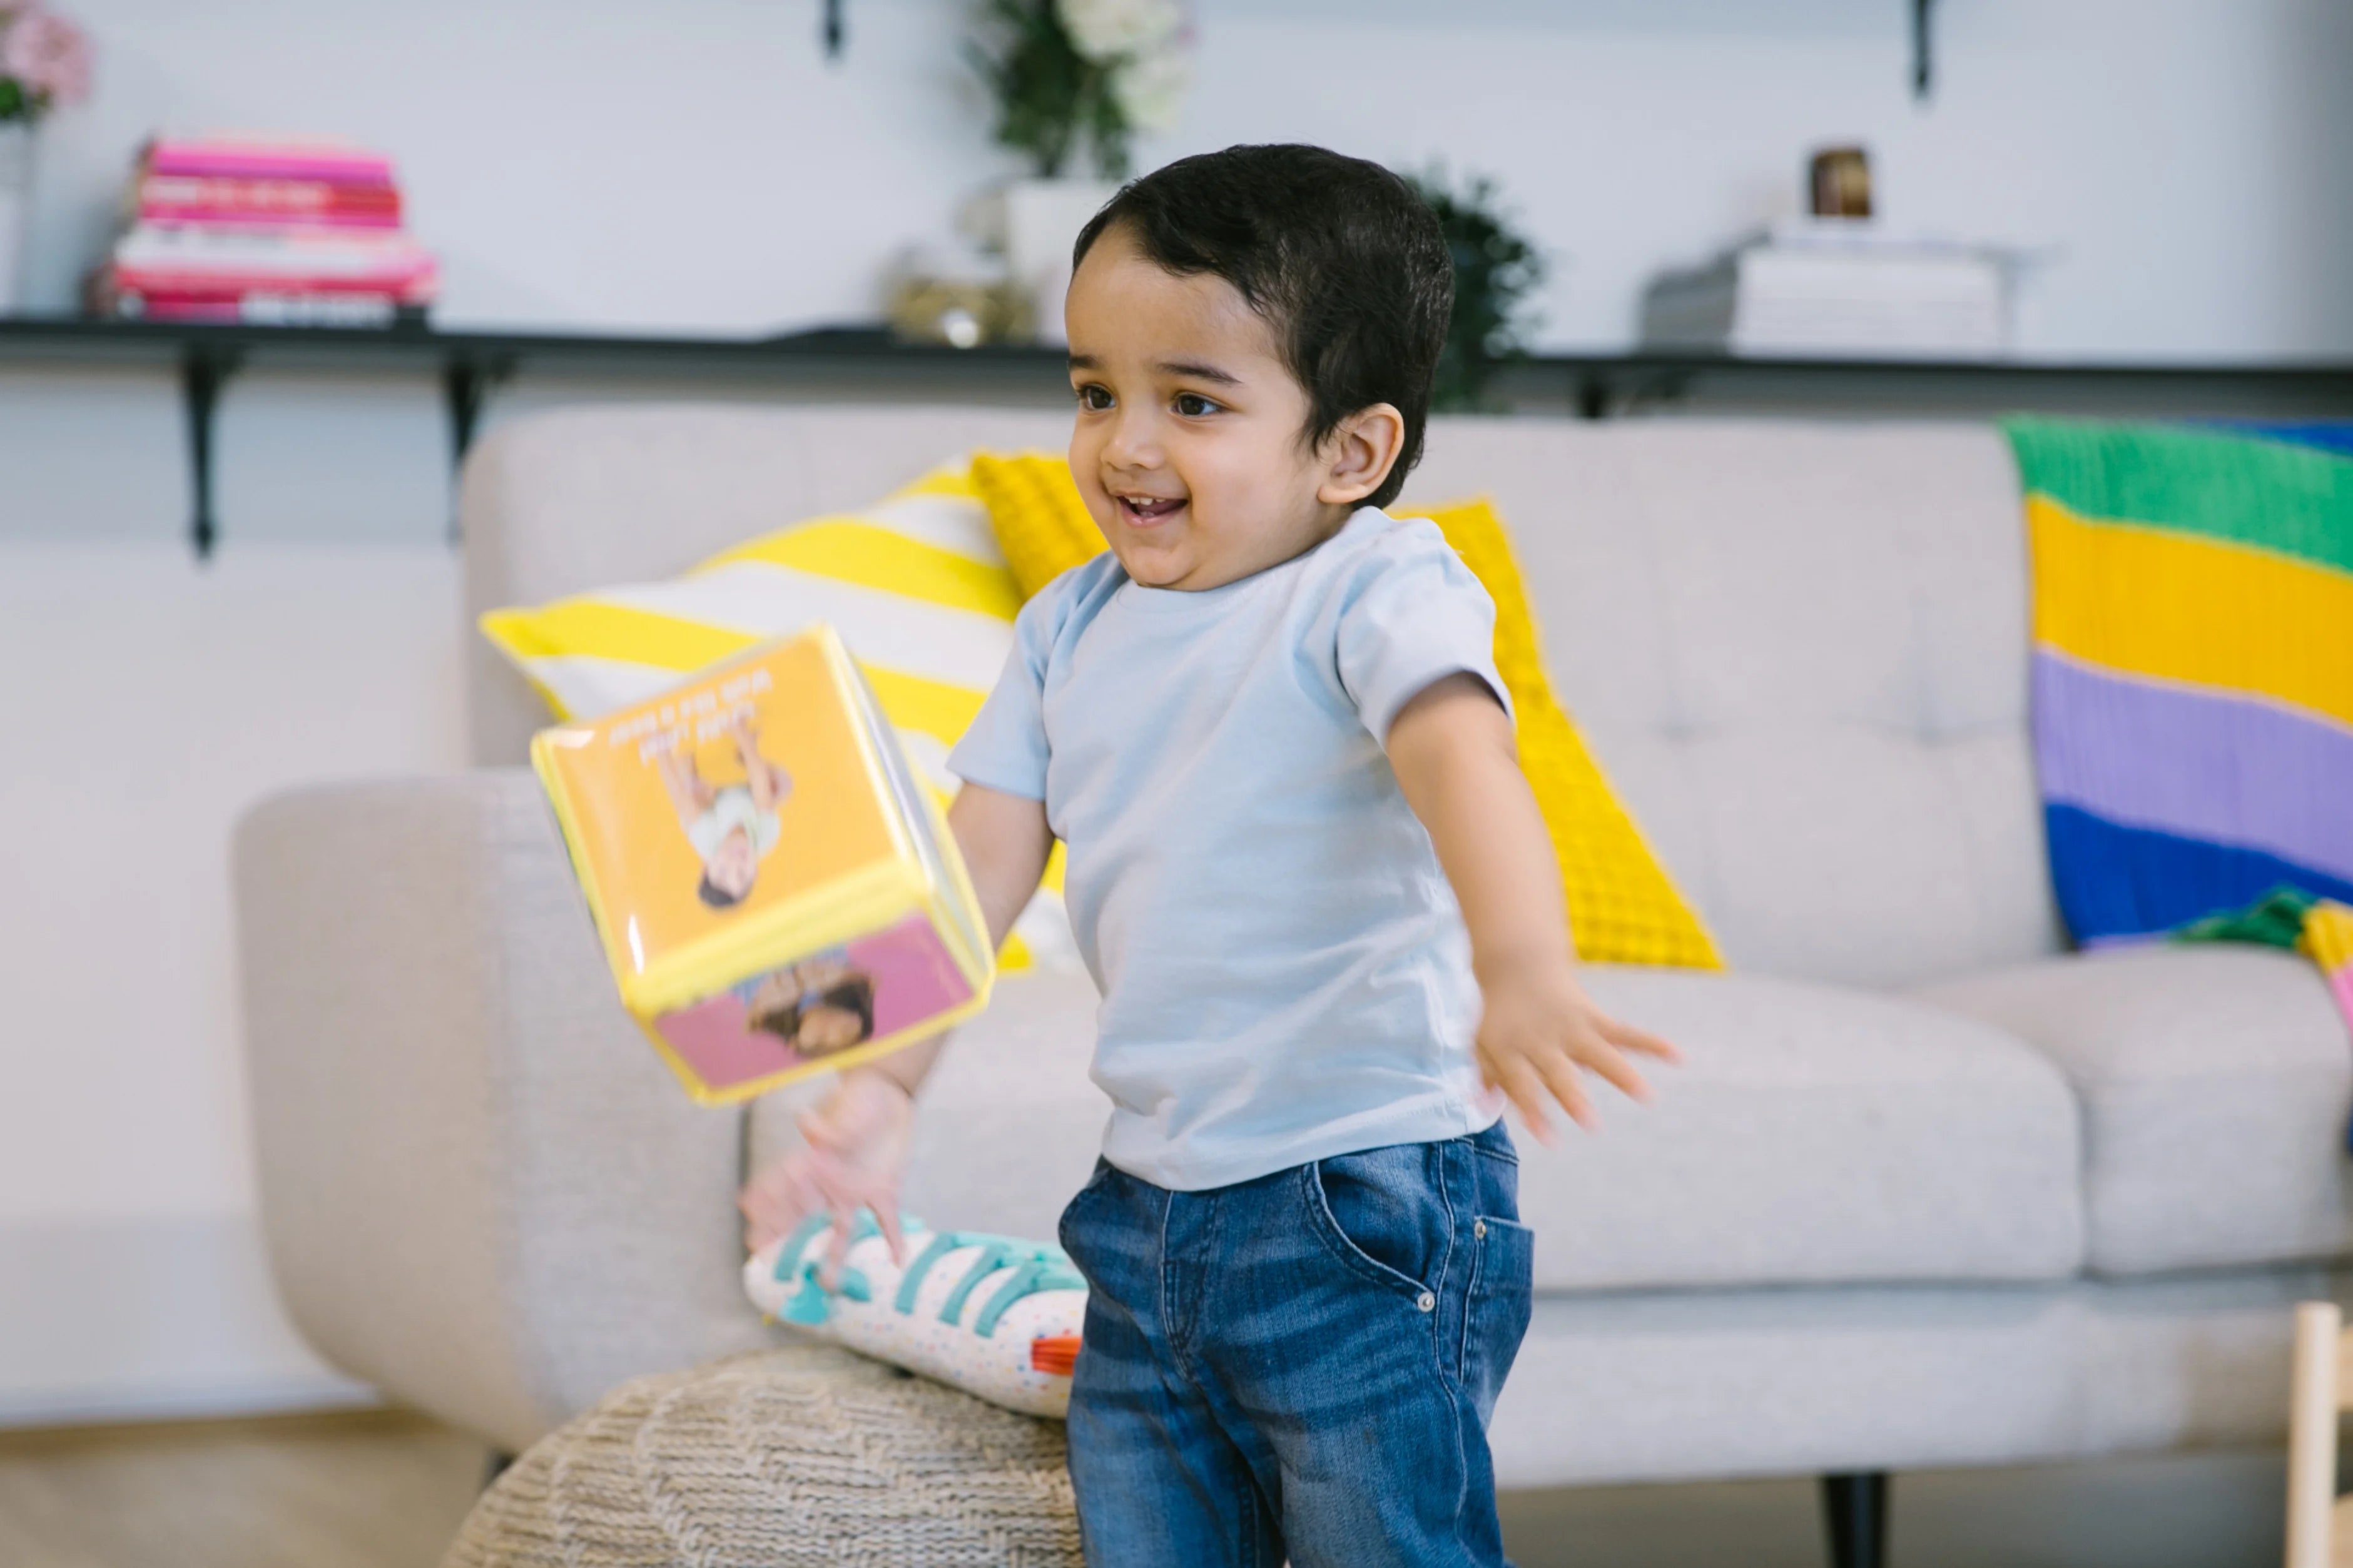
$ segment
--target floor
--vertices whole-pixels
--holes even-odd
[[[358,1412],[311,1416],[38,1433],[0,1433],[0,1566],[19,1568],[432,1568],[463,1519],[482,1479],[484,1455],[480,1445],[422,1418],[399,1413]]]
[[[370,1412],[232,1423],[0,1435],[0,1565],[32,1568],[433,1568],[479,1488],[485,1455],[477,1444],[412,1415]],[[2279,1561],[2283,1462],[2277,1453],[2223,1452],[2024,1470],[1924,1473],[1898,1479],[1891,1557],[1903,1568],[2265,1568]],[[1508,1495],[1504,1501],[1507,1542],[1520,1568],[1819,1568],[1823,1562],[1813,1486],[1799,1480],[1676,1487],[1629,1487]]]

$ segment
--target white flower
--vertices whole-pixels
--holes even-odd
[[[1180,0],[1057,0],[1056,10],[1078,53],[1099,65],[1124,56],[1137,56],[1174,37],[1184,23],[1184,11]]]
[[[1189,61],[1180,50],[1165,47],[1127,60],[1111,75],[1111,92],[1130,126],[1148,133],[1164,133],[1175,128],[1190,79]]]

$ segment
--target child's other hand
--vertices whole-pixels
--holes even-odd
[[[851,1225],[861,1207],[872,1212],[895,1261],[905,1261],[898,1204],[899,1185],[912,1135],[913,1100],[901,1081],[871,1067],[845,1071],[824,1103],[797,1119],[806,1143],[771,1164],[746,1184],[738,1198],[747,1248],[755,1252],[788,1234],[812,1213],[828,1212],[836,1222],[820,1279],[830,1288],[847,1257]]]
[[[1555,1100],[1575,1123],[1591,1131],[1599,1125],[1579,1074],[1590,1071],[1639,1101],[1650,1099],[1650,1088],[1629,1059],[1629,1052],[1672,1064],[1681,1060],[1680,1052],[1666,1041],[1603,1015],[1578,984],[1569,963],[1558,961],[1505,967],[1500,973],[1481,973],[1484,1008],[1475,1045],[1483,1082],[1507,1096],[1538,1141],[1550,1143],[1553,1135],[1545,1102]]]

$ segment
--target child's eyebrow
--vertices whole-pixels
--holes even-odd
[[[1158,363],[1155,368],[1164,374],[1176,377],[1203,380],[1231,386],[1242,384],[1240,378],[1213,365],[1198,362],[1182,361],[1170,361]]]

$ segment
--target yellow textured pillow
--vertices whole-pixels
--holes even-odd
[[[1724,966],[1711,936],[1656,858],[1553,694],[1543,665],[1538,634],[1505,530],[1491,501],[1483,498],[1437,509],[1400,509],[1398,515],[1427,515],[1487,589],[1496,606],[1495,663],[1514,702],[1519,753],[1559,860],[1575,944],[1579,956],[1590,962],[1716,969]]]
[[[1551,691],[1542,661],[1538,635],[1504,526],[1484,498],[1438,509],[1401,509],[1397,515],[1430,517],[1497,605],[1494,660],[1514,706],[1519,752],[1559,861],[1573,937],[1579,956],[1590,962],[1717,969],[1723,966],[1713,939],[1656,858]],[[976,455],[970,477],[1025,602],[1054,577],[1108,548],[1079,496],[1064,458],[1045,453],[1002,457]]]
[[[1066,458],[1059,454],[1028,453],[1010,456],[976,453],[969,472],[971,485],[985,504],[998,547],[1025,603],[1059,574],[1098,555],[1109,547],[1075,487]]]

